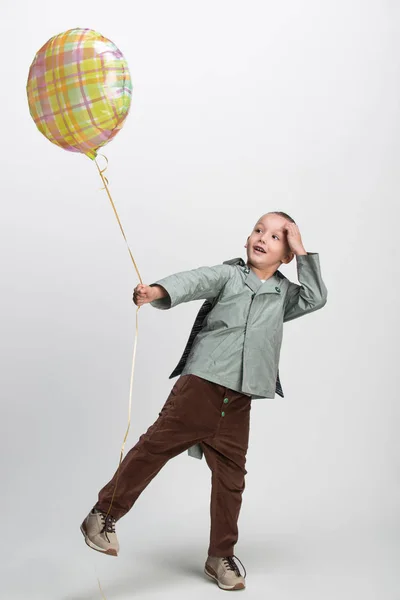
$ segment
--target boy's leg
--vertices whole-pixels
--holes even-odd
[[[213,383],[195,375],[189,374],[180,377],[175,384],[156,421],[139,440],[121,463],[117,480],[117,471],[111,481],[100,491],[98,502],[82,524],[81,529],[89,546],[102,552],[117,555],[119,548],[114,526],[116,521],[127,513],[141,493],[169,459],[177,455],[196,443],[210,440],[210,449],[213,443],[234,463],[236,455],[238,464],[242,463],[243,448],[237,452],[237,439],[243,437],[243,426],[238,424],[246,417],[247,405],[235,403],[235,412],[229,411],[233,418],[229,419],[229,426],[237,430],[238,436],[226,435],[226,428],[221,428],[221,404],[225,408],[224,399],[227,393],[232,393],[226,387]],[[221,529],[213,518],[212,539],[221,540]],[[216,485],[213,492],[214,501],[212,511],[219,518],[219,504],[215,496]],[[209,546],[219,553],[224,545],[217,542]],[[226,530],[234,529],[235,518],[226,524]],[[233,391],[232,400],[238,397],[250,399]],[[247,441],[243,439],[241,445],[247,449]],[[210,466],[214,464],[215,460],[212,456],[209,460]],[[222,439],[220,434],[223,429],[225,434]],[[235,532],[230,536],[234,542]],[[219,475],[215,481],[222,481]]]
[[[135,446],[127,453],[120,466],[109,483],[104,486],[99,493],[98,501],[94,507],[104,513],[108,512],[112,499],[111,515],[116,521],[128,512],[139,496],[169,459],[181,453],[198,441],[200,423],[197,424],[199,429],[194,429],[191,419],[186,418],[184,403],[188,404],[196,394],[192,389],[198,379],[191,375],[184,375],[177,380],[157,419],[139,439]],[[116,484],[116,489],[113,501],[113,495]],[[184,396],[188,391],[188,398]]]
[[[242,495],[245,488],[245,476],[247,472],[245,468],[249,437],[251,398],[228,390],[225,398],[229,401],[221,407],[221,420],[219,429],[214,436],[201,442],[206,460],[212,472],[212,484],[210,510],[211,521],[210,540],[208,555],[216,557],[234,556],[234,547],[238,539],[238,520],[242,502]]]

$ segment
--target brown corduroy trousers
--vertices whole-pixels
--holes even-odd
[[[116,490],[110,513],[117,521],[129,511],[139,496],[168,460],[197,443],[201,445],[206,461],[212,472],[210,513],[211,517],[210,540],[208,554],[214,556],[232,556],[238,537],[238,521],[247,472],[245,468],[249,437],[251,397],[192,374],[180,376],[173,387],[157,419],[139,439],[135,446],[129,451],[121,463]],[[109,509],[116,481],[116,472],[114,477],[99,493],[98,501],[95,507],[106,513]]]

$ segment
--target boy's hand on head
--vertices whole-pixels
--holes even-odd
[[[133,302],[138,306],[154,301],[159,295],[157,292],[157,287],[153,286],[154,287],[143,284],[138,284],[134,290],[133,298]]]
[[[305,249],[302,241],[300,232],[297,224],[287,221],[284,228],[287,233],[287,241],[291,251],[295,254],[305,254],[307,253]]]

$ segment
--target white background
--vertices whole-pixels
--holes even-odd
[[[182,454],[168,463],[118,525],[121,555],[115,560],[87,549],[78,527],[116,467],[126,424],[135,317],[132,293],[138,279],[94,164],[85,156],[66,152],[49,143],[36,129],[28,110],[25,88],[28,70],[37,50],[52,36],[73,27],[91,27],[115,42],[128,60],[134,87],[132,107],[124,128],[104,151],[110,161],[107,173],[117,207],[145,284],[169,274],[245,255],[244,243],[258,217],[270,210],[286,210],[297,222],[307,251],[318,252],[329,299],[324,309],[285,325],[279,373],[286,398],[253,401],[247,478],[235,552],[247,568],[247,599],[264,595],[275,600],[399,599],[399,477],[398,314],[400,150],[399,140],[400,6],[395,0],[186,1],[108,2],[104,0],[63,3],[2,1],[1,28],[1,320],[1,596],[10,600],[89,600],[101,598],[96,579],[99,575],[107,599],[214,597],[222,593],[202,572],[208,546],[210,474],[206,463]],[[127,450],[156,418],[175,380],[168,380],[182,353],[201,300],[162,312],[148,305],[140,309],[131,430]],[[296,282],[296,260],[280,270]]]

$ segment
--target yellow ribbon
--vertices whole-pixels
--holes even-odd
[[[136,312],[136,327],[132,363],[128,409],[128,423],[123,442],[121,447],[119,463],[116,475],[116,481],[109,508],[106,517],[110,514],[116,491],[119,477],[120,467],[123,457],[125,445],[128,435],[130,429],[133,381],[136,352],[138,328],[138,312],[141,306],[138,306]],[[108,165],[108,161],[107,157],[101,154],[105,159],[107,164],[105,168],[101,169],[96,159],[94,159],[101,178],[104,185],[104,188],[108,196],[119,225],[123,236],[127,245],[130,256],[140,281],[143,285],[142,279],[133,256],[120,220],[108,187],[108,180],[104,175]],[[104,600],[106,600],[99,578],[97,578],[99,589]]]
[[[108,161],[107,157],[102,154],[98,156],[102,156],[106,159],[107,164],[105,168],[101,170],[96,159],[95,160],[96,165],[98,169],[100,176],[104,184],[104,188],[106,191],[118,222],[123,236],[127,245],[130,256],[139,278],[140,281],[143,285],[143,282],[139,272],[135,261],[129,246],[121,223],[115,206],[110,193],[108,186],[108,179],[102,174],[107,170]]]
[[[117,487],[121,462],[123,457],[124,450],[130,427],[131,419],[132,391],[137,341],[138,327],[138,312],[141,306],[138,306],[136,312],[136,328],[132,364],[130,386],[128,412],[128,423],[123,442],[121,447],[119,464],[116,475],[116,481],[110,505],[106,517],[110,514]],[[124,238],[127,245],[130,256],[139,278],[140,281],[143,285],[143,282],[131,251],[124,231],[115,206],[108,187],[108,180],[103,174],[107,168],[108,160],[104,155],[100,155],[105,158],[107,164],[105,168],[101,169],[96,159],[94,159],[103,183],[106,191],[110,201]],[[101,590],[100,581],[99,583],[100,588]]]

